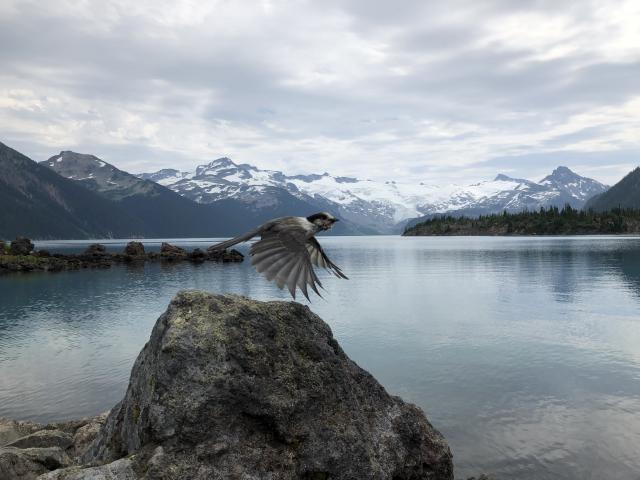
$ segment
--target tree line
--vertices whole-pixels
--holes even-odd
[[[436,216],[406,229],[403,235],[410,236],[433,235],[563,235],[640,233],[640,209],[616,208],[608,211],[578,210],[566,204],[562,209],[555,206],[543,207],[535,211],[509,212],[505,211],[499,214],[482,215],[478,217],[456,217],[449,215]]]

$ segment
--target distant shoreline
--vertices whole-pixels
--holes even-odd
[[[538,238],[577,237],[617,237],[640,238],[640,232],[634,232],[630,233],[569,233],[547,234],[502,234],[480,233],[449,233],[415,234],[402,234],[399,236],[408,237],[506,237],[514,237],[523,238],[527,237],[534,238]]]
[[[475,218],[443,216],[424,221],[406,229],[402,236],[567,236],[604,235],[629,235],[640,234],[640,210],[632,209],[617,209],[601,212],[577,210],[567,206],[562,209],[555,207],[529,212],[494,214]]]

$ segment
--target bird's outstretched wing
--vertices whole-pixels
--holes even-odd
[[[325,268],[338,277],[347,279],[346,275],[327,256],[318,242],[314,237],[308,238],[308,232],[297,217],[283,217],[269,222],[257,228],[242,235],[209,247],[213,250],[223,250],[239,243],[247,241],[259,234],[262,238],[251,246],[252,265],[270,281],[275,281],[281,290],[285,285],[295,300],[297,287],[301,290],[305,297],[309,300],[308,289],[309,285],[316,294],[321,296],[318,290],[322,285],[314,270],[313,265]]]
[[[306,239],[303,231],[299,231],[289,228],[285,230],[263,232],[261,240],[253,244],[251,248],[252,262],[258,272],[263,273],[269,281],[275,281],[279,288],[286,286],[295,300],[296,288],[300,288],[305,297],[309,299],[307,286],[311,287],[316,294],[320,295],[317,286],[322,287],[321,283],[314,271],[306,245]]]
[[[221,251],[239,243],[247,241],[256,236],[261,232],[262,226],[257,228],[239,236],[223,242],[213,245],[208,249],[215,251]]]
[[[347,278],[336,265],[330,261],[315,238],[307,240],[303,231],[299,232],[290,228],[285,230],[264,232],[261,240],[255,243],[251,248],[252,262],[258,272],[263,273],[269,281],[274,280],[280,289],[286,286],[294,299],[298,287],[309,301],[308,286],[321,297],[318,287],[323,287],[313,268],[313,264],[332,270],[335,275],[343,278]]]

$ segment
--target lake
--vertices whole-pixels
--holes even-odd
[[[640,479],[640,237],[500,238],[474,237],[378,237],[329,237],[319,238],[329,256],[351,277],[347,282],[321,272],[326,299],[312,298],[311,308],[329,324],[342,347],[359,365],[372,373],[390,392],[420,406],[451,444],[457,476],[464,477],[485,472],[502,479]],[[255,273],[247,260],[241,264],[152,264],[73,272],[16,274],[0,277],[0,416],[45,422],[96,414],[112,407],[124,395],[133,362],[159,316],[180,288],[237,293],[260,299],[289,299],[287,295]],[[81,251],[88,242],[40,242],[36,246],[59,252]],[[213,240],[171,240],[177,245],[207,247]],[[121,250],[125,241],[107,241],[108,249]],[[145,241],[148,249],[158,248],[159,242]]]

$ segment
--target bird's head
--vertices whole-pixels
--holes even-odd
[[[315,224],[321,230],[328,230],[339,220],[330,214],[325,212],[321,212],[312,215],[308,217],[306,217],[308,221]]]

